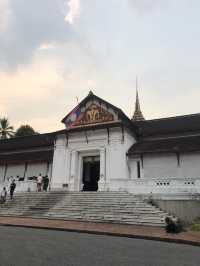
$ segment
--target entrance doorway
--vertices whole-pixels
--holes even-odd
[[[83,175],[82,179],[83,183],[83,191],[98,191],[98,183],[100,176],[100,156],[91,156],[89,157],[84,157],[83,160]]]

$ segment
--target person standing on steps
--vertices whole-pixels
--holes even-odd
[[[10,198],[12,201],[14,193],[16,186],[15,179],[14,179],[11,184],[10,187]]]
[[[46,193],[49,185],[49,180],[48,175],[46,175],[43,180],[43,189]]]
[[[42,185],[43,179],[42,174],[41,176],[41,172],[37,178],[37,186],[38,192],[41,192]]]
[[[6,202],[7,194],[7,192],[6,187],[4,187],[2,192],[1,193],[0,203],[2,203],[2,204]]]

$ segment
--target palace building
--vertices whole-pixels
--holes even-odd
[[[132,119],[128,118],[121,109],[102,99],[90,92],[68,115],[62,119],[65,129],[51,133],[0,140],[0,187],[7,186],[14,177],[17,181],[17,191],[36,191],[36,177],[40,174],[49,176],[51,189],[55,190],[82,191],[125,191],[137,194],[179,194],[192,195],[200,192],[200,114],[189,115],[149,120],[145,120],[140,108],[138,93],[137,92],[135,110]]]

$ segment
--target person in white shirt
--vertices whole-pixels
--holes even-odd
[[[37,178],[37,186],[38,192],[41,192],[42,184],[43,179],[41,174],[41,172]]]

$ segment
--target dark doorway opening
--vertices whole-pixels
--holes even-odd
[[[98,183],[100,175],[100,157],[98,156],[92,156],[90,157],[84,157],[83,160],[83,191],[98,191]]]

